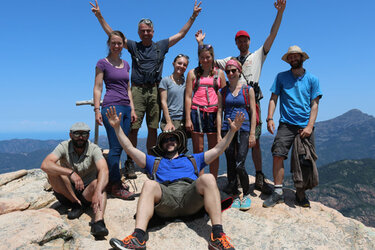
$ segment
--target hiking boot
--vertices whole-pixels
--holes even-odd
[[[219,238],[213,239],[213,233],[211,233],[211,239],[209,243],[209,249],[212,250],[230,249],[235,249],[233,245],[230,242],[230,238],[228,237],[223,233],[221,233],[221,237]]]
[[[299,200],[301,199],[299,199],[297,194],[295,194],[295,197],[296,205],[303,207],[310,207],[310,203],[306,195],[305,195],[303,199]]]
[[[119,198],[125,200],[134,200],[135,198],[135,194],[132,192],[128,191],[128,187],[125,185],[120,181],[112,184],[108,184],[107,189],[108,195],[109,193],[112,197]]]
[[[83,206],[77,203],[74,203],[74,205],[70,211],[69,211],[67,216],[68,218],[68,219],[72,220],[78,218],[84,213],[85,209]]]
[[[255,188],[256,190],[260,191],[264,194],[271,195],[273,190],[272,189],[268,183],[264,180],[266,179],[263,173],[261,171],[260,173],[256,173]]]
[[[233,201],[232,206],[231,204],[231,208],[235,208],[238,209],[241,207],[241,201],[239,197],[236,197]]]
[[[244,197],[241,202],[240,209],[242,211],[246,211],[250,209],[251,204],[251,200],[249,195],[248,195],[244,196]]]
[[[91,233],[95,238],[99,237],[103,237],[108,235],[109,232],[108,231],[104,222],[104,220],[99,220],[99,221],[92,223],[90,223],[91,229]]]
[[[263,207],[272,207],[279,203],[284,203],[284,196],[282,195],[277,194],[279,193],[273,192],[271,196],[266,200],[263,203]]]
[[[124,175],[126,179],[137,179],[137,175],[135,173],[135,168],[134,163],[133,161],[128,159],[128,161],[127,159],[124,165]]]
[[[146,238],[143,242],[139,242],[139,240],[133,235],[134,233],[121,240],[113,238],[110,241],[110,245],[115,249],[121,249],[119,250],[126,249],[146,249]],[[147,235],[146,233],[146,237],[147,239]]]

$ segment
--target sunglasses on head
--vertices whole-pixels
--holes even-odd
[[[226,74],[228,74],[232,73],[233,74],[237,72],[237,69],[232,69],[228,70],[225,70]]]
[[[198,46],[198,50],[207,49],[208,50],[212,48],[212,45],[208,44],[204,44],[206,45],[200,45]]]
[[[72,133],[73,137],[75,138],[79,138],[80,136],[84,137],[88,137],[89,136],[89,132],[85,131],[76,131]]]
[[[161,142],[163,145],[163,143],[172,142],[176,142],[177,140],[178,139],[174,136],[170,136],[170,137],[163,138]]]
[[[176,59],[183,57],[184,57],[189,60],[189,56],[188,56],[184,54],[178,54],[176,57]]]
[[[152,22],[149,18],[142,18],[139,22],[139,24],[143,23],[148,25],[153,23]]]

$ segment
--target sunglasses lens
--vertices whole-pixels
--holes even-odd
[[[88,137],[89,133],[87,132],[83,132],[75,131],[74,133],[73,131],[73,135],[75,138],[79,138],[80,136],[84,137]]]
[[[237,70],[238,69],[233,69],[229,70],[225,70],[226,74],[230,74],[230,73],[234,74]]]

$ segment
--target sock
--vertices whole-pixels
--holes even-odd
[[[146,232],[144,230],[137,228],[135,228],[133,235],[137,238],[140,243],[142,243],[145,239]]]
[[[223,230],[223,228],[221,224],[216,224],[212,226],[212,230],[213,236],[214,239],[219,238],[220,238],[222,233],[224,233]]]
[[[256,171],[256,174],[261,174],[263,172],[261,171]]]
[[[273,186],[275,187],[275,193],[279,194],[280,195],[284,194],[283,193],[283,189],[282,191],[283,186],[282,183],[281,185],[277,185]]]

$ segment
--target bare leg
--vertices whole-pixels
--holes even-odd
[[[86,200],[91,202],[92,200],[92,196],[93,196],[97,186],[97,180],[94,180],[86,187],[82,194],[83,196]],[[95,219],[94,220],[95,222],[103,219],[104,217],[105,207],[106,209],[107,195],[105,191],[103,192],[102,193],[102,210],[99,209],[95,215]]]
[[[192,132],[192,139],[193,149],[193,153],[198,153],[203,152],[204,148],[204,134],[199,132]],[[204,170],[202,169],[199,174],[199,176],[203,175],[204,174]]]
[[[196,183],[196,187],[199,194],[203,195],[204,199],[204,205],[206,210],[210,217],[212,226],[213,225],[222,224],[220,196],[215,177],[211,174],[203,174],[197,179]]]
[[[208,143],[208,149],[210,149],[216,146],[217,142],[217,133],[207,133]],[[210,165],[210,173],[213,174],[213,175],[216,179],[218,175],[219,165],[219,155],[216,160],[213,161]]]
[[[252,149],[252,157],[256,172],[257,171],[262,171],[262,158],[260,144],[260,140],[258,139],[257,138],[255,146]]]
[[[284,177],[284,157],[278,156],[274,156],[273,159],[273,171],[274,181],[275,185],[282,185]]]
[[[148,128],[147,144],[146,145],[148,153],[150,153],[150,149],[154,146],[156,145],[157,137],[157,129],[148,127]]]
[[[143,229],[141,230],[146,231],[149,220],[150,220],[154,213],[154,205],[161,201],[162,192],[160,186],[156,181],[148,180],[144,182],[139,200],[137,206],[137,213],[135,227],[136,228]]]
[[[66,176],[56,176],[48,175],[48,178],[51,185],[54,191],[61,194],[68,199],[73,203],[77,203],[82,204],[76,196],[72,188],[71,183],[68,177]]]

